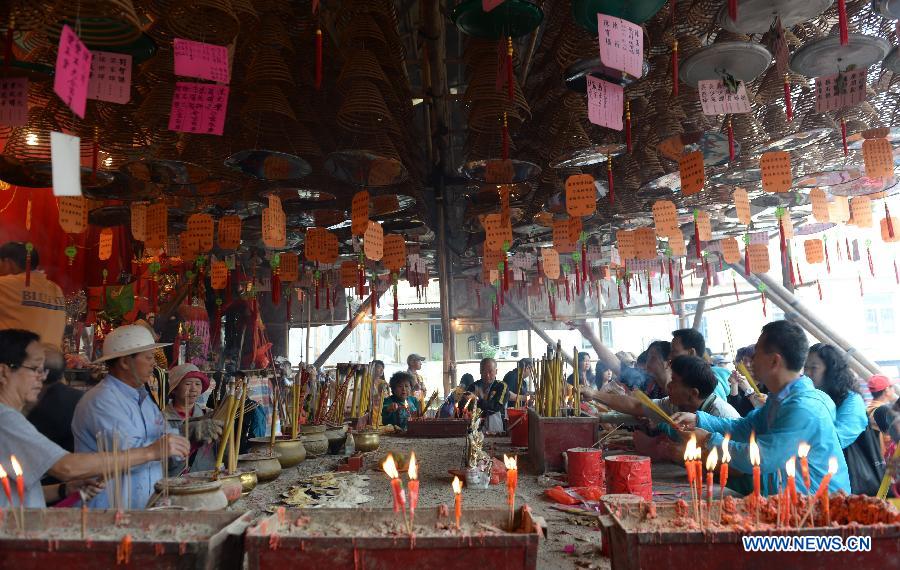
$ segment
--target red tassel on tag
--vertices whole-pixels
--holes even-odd
[[[588,267],[587,252],[586,243],[582,242],[581,251],[582,249],[582,257],[581,261],[582,265],[582,271],[583,277],[586,282],[589,278],[588,273]]]
[[[26,243],[25,276],[25,287],[30,287],[31,281],[31,262],[33,246],[30,242]],[[106,297],[106,292],[104,287],[104,292],[103,304],[105,307]],[[105,286],[105,278],[104,280],[104,284]]]
[[[626,304],[630,305],[631,301],[630,298],[631,278],[626,275],[625,283],[626,299]]]
[[[751,274],[750,267],[749,248],[749,244],[746,244],[745,247],[744,268],[745,274],[749,276]]]
[[[672,80],[673,84],[672,93],[673,97],[679,97],[679,68],[678,47],[678,43],[677,39],[673,41],[672,58]]]
[[[330,310],[332,305],[332,299],[331,290],[326,281],[326,285],[323,288],[326,301],[326,310]]]
[[[639,294],[643,294],[642,287],[642,283],[638,274],[632,278],[637,281],[638,291],[639,289]]]
[[[674,283],[673,262],[672,258],[668,258],[668,269],[669,287],[670,291],[674,292],[675,290]]]
[[[827,273],[830,274],[831,270],[829,254],[828,249],[827,241],[823,240],[826,265]]]
[[[501,306],[505,305],[505,289],[502,282],[501,282],[498,287],[499,291],[499,306]]]
[[[619,304],[619,308],[622,309],[624,308],[623,301],[622,297],[621,284],[617,283],[618,300]]]
[[[799,282],[800,285],[803,285],[803,280],[802,275],[800,269],[799,260],[795,262],[796,264],[796,270],[797,278]]]
[[[738,300],[739,302],[740,299],[736,282],[736,280],[733,276],[733,285],[734,293],[737,301]]]
[[[399,317],[398,289],[396,281],[393,285],[393,298],[394,296],[393,303],[393,321],[398,321]]]
[[[840,45],[845,46],[849,44],[848,24],[846,8],[846,0],[837,0],[839,21]]]
[[[764,292],[761,294],[762,308],[762,312],[764,317],[767,317],[766,296]]]
[[[567,276],[565,279],[565,289],[566,299],[567,303],[571,303],[571,291],[570,282]]]
[[[684,295],[683,271],[683,267],[679,266],[679,291],[680,295]]]
[[[789,77],[786,73],[784,77],[783,89],[784,93],[785,105],[786,120],[791,123],[793,116],[793,110],[791,96],[791,87]]]
[[[874,265],[871,251],[870,246],[867,245],[867,251],[868,263],[871,275],[874,277],[875,275]]]
[[[849,152],[847,142],[847,130],[845,120],[841,118],[841,135],[843,151],[844,156],[848,156]]]
[[[884,205],[886,224],[889,236],[892,240],[895,236],[893,224],[890,214],[889,208],[887,203],[885,200]]]
[[[607,165],[608,190],[609,192],[609,202],[611,206],[614,205],[614,195],[613,174],[612,165],[610,156],[608,156]]]
[[[848,262],[852,261],[852,256],[851,249],[849,245],[849,238],[845,237],[845,245],[846,249],[847,259]]]
[[[864,295],[863,282],[861,277],[861,273],[858,273],[858,279],[860,295],[862,298]]]
[[[630,106],[630,101],[625,101],[625,125],[626,147],[628,153],[631,153],[632,149],[631,117]]]
[[[511,278],[509,268],[508,254],[504,254],[504,281],[503,285],[505,291],[508,291]]]
[[[509,145],[510,147],[509,138],[507,114],[505,111],[503,115],[502,132],[502,159],[506,161],[509,157]]]
[[[737,0],[728,0],[728,13],[729,17],[733,22],[737,22],[737,11],[738,9],[737,4]]]
[[[513,47],[512,38],[508,36],[508,42],[506,58],[507,84],[507,90],[508,100],[511,104],[514,100],[514,85],[513,62]]]
[[[712,273],[708,261],[706,257],[704,257],[703,260],[705,276],[707,285],[712,286]]]
[[[676,315],[676,311],[675,308],[674,303],[671,296],[669,296],[668,299],[668,304],[669,304],[672,315]]]
[[[649,271],[647,274],[648,296],[648,300],[650,308],[654,307],[653,306],[652,287],[651,277]]]
[[[316,30],[315,47],[315,89],[318,90],[321,88],[323,76],[323,36],[321,28]]]
[[[734,134],[732,122],[731,118],[729,116],[727,127],[728,136],[729,154],[729,160],[734,162],[735,158],[735,153]]]
[[[575,283],[575,288],[576,296],[581,296],[581,278],[579,264],[578,262],[574,263]]]
[[[817,280],[817,284],[818,294],[820,301],[824,298],[823,297],[821,285],[820,280]]]
[[[281,286],[279,274],[275,271],[273,271],[271,277],[271,299],[273,304],[277,306],[279,304],[281,295]]]
[[[556,308],[555,301],[552,295],[551,294],[548,298],[549,308],[551,315],[552,320],[556,321]]]

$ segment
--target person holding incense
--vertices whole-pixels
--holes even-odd
[[[70,453],[38,432],[22,413],[24,408],[35,403],[42,388],[42,381],[46,373],[44,352],[37,334],[25,330],[8,329],[0,331],[0,465],[12,481],[15,472],[11,460],[14,455],[22,468],[24,506],[28,508],[41,508],[66,496],[83,490],[90,495],[100,486],[95,478],[107,472],[112,460],[110,454],[94,453]],[[163,454],[184,455],[187,451],[187,443],[180,438],[165,436],[152,441],[148,445],[133,450],[131,454],[132,464],[136,465],[157,462]],[[41,487],[40,481],[49,474],[64,483]],[[10,506],[6,497],[0,492],[0,509]]]
[[[591,365],[590,355],[586,352],[578,352],[578,378],[579,386],[574,386],[575,382],[575,376],[574,372],[567,377],[566,381],[568,385],[573,386],[574,389],[578,389],[582,386],[595,386],[595,381],[594,372]]]
[[[744,417],[756,408],[761,407],[765,401],[765,396],[759,397],[747,379],[738,369],[742,364],[747,371],[752,372],[752,362],[754,347],[750,346],[738,348],[734,362],[736,368],[729,377],[729,393],[727,401]]]
[[[704,336],[698,331],[692,328],[680,329],[672,332],[670,359],[685,355],[689,355],[703,358],[706,353],[706,345]],[[717,366],[710,366],[717,379],[717,384],[715,392],[722,400],[726,400],[730,390],[729,379],[731,372],[724,368]]]
[[[382,424],[387,425],[394,425],[404,430],[407,428],[409,419],[413,414],[418,412],[418,400],[411,396],[411,387],[414,380],[410,373],[399,371],[392,375],[389,382],[392,395],[384,400],[382,411]]]
[[[83,397],[76,408],[72,426],[76,452],[96,452],[101,448],[116,452],[120,457],[125,450],[141,450],[162,438],[173,443],[168,446],[170,463],[182,461],[187,457],[190,449],[188,440],[178,435],[178,430],[168,428],[161,410],[151,399],[144,387],[151,375],[155,364],[154,351],[164,345],[156,343],[148,330],[141,326],[127,325],[113,330],[104,339],[102,356],[95,362],[106,362],[108,370],[107,376]],[[154,492],[155,483],[164,476],[158,453],[151,462],[143,462],[129,469],[127,486],[130,490],[129,509],[142,510]],[[109,508],[113,502],[107,489],[92,500],[88,506],[97,509]],[[134,465],[133,455],[132,451],[129,458]]]
[[[480,363],[481,379],[475,382],[472,389],[477,399],[478,407],[482,414],[482,428],[485,433],[501,433],[503,429],[503,415],[507,398],[508,388],[505,383],[497,379],[497,362],[492,358],[483,358]]]
[[[532,358],[523,358],[518,361],[516,368],[509,371],[503,376],[503,382],[508,388],[508,406],[516,406],[516,403],[524,404],[526,402],[528,395],[532,394],[531,385],[534,369]]]
[[[788,480],[784,465],[797,451],[801,441],[811,446],[808,456],[811,490],[800,477],[796,483],[801,494],[817,491],[819,483],[827,472],[830,459],[835,457],[839,470],[829,479],[829,492],[850,491],[848,471],[834,422],[836,415],[834,403],[827,394],[815,389],[812,380],[802,373],[809,345],[804,330],[795,323],[782,320],[765,324],[754,348],[753,373],[769,389],[769,395],[764,406],[739,419],[718,418],[699,410],[695,413],[677,413],[672,417],[683,430],[692,430],[700,444],[708,449],[721,446],[725,434],[731,434],[729,449],[732,456],[732,468],[746,475],[752,472],[749,439],[754,432],[760,452],[761,492],[764,496],[778,493],[778,480]],[[749,475],[729,477],[728,487],[745,495],[753,490]]]
[[[191,449],[186,470],[193,472],[215,470],[217,443],[221,437],[224,426],[224,422],[211,418],[198,403],[200,395],[208,390],[211,384],[209,377],[192,364],[183,364],[169,370],[169,403],[164,411],[170,429],[183,431],[187,420]],[[179,474],[169,472],[170,476]]]
[[[584,338],[591,344],[599,360],[603,362],[617,379],[621,383],[633,389],[646,389],[654,380],[653,375],[645,369],[646,365],[642,366],[638,359],[630,363],[625,359],[621,359],[611,349],[604,345],[593,329],[585,320],[581,322],[567,322],[569,327],[580,332]],[[649,352],[645,351],[646,353],[649,360]],[[662,378],[656,380],[662,382]]]

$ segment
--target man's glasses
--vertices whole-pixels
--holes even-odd
[[[23,365],[17,366],[9,366],[13,369],[24,369],[29,370],[39,377],[46,377],[49,371],[47,368],[42,366],[38,367],[27,366]]]

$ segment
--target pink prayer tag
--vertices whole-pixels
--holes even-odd
[[[0,124],[8,126],[24,126],[27,122],[28,107],[27,103],[28,99],[28,79],[23,77],[7,77],[5,78],[0,78]]]
[[[739,80],[737,89],[735,93],[730,92],[722,80],[699,80],[698,89],[703,114],[712,115],[749,113],[751,109],[749,100],[744,82]]]
[[[174,75],[198,78],[228,84],[230,80],[228,50],[226,46],[215,45],[178,38],[175,38],[173,43],[174,55]]]
[[[92,51],[91,73],[88,88],[87,98],[115,103],[126,104],[130,101],[130,95],[132,67],[132,55],[99,51]]]
[[[621,131],[623,127],[624,94],[622,86],[607,82],[589,75],[587,79],[588,107],[590,122],[597,125]]]
[[[623,71],[629,75],[638,78],[642,76],[643,70],[643,31],[641,26],[620,18],[598,13],[599,48],[601,63],[608,67]]]
[[[84,118],[85,112],[92,57],[91,53],[68,25],[64,25],[61,32],[55,69],[54,86],[54,91],[80,118]]]
[[[839,74],[815,78],[816,99],[815,104],[816,112],[836,111],[845,107],[852,106],[860,103],[866,99],[867,69],[856,69]]]
[[[169,130],[193,133],[223,135],[224,125],[227,108],[229,89],[228,85],[192,83],[188,82],[177,82],[173,96],[170,118],[168,126]]]

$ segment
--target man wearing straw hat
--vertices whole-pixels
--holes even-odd
[[[155,349],[168,345],[156,343],[150,332],[142,326],[128,325],[113,330],[105,339],[102,356],[95,362],[107,362],[108,375],[83,397],[76,408],[72,425],[76,452],[115,451],[121,461],[127,461],[125,450],[145,446],[157,440],[166,433],[178,433],[168,428],[163,414],[144,388],[153,371]],[[156,482],[164,476],[159,460],[131,468],[120,489],[107,489],[95,497],[88,505],[92,508],[115,508],[142,510],[153,493]],[[179,444],[179,461],[188,455],[189,442],[178,435],[171,435]]]

